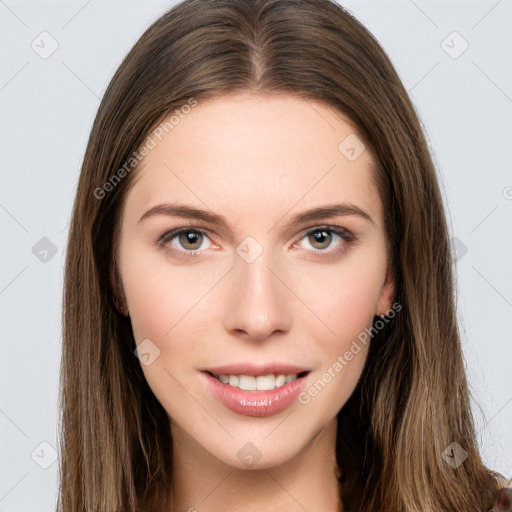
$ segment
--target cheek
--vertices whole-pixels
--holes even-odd
[[[121,271],[123,286],[127,301],[133,330],[136,341],[146,338],[164,339],[174,336],[175,330],[183,324],[190,323],[190,318],[194,317],[204,307],[203,302],[208,302],[208,296],[215,284],[229,268],[222,265],[189,265],[185,264],[177,265],[167,260],[163,252],[145,251],[135,247],[131,250],[127,243],[121,263]]]
[[[151,341],[151,349],[159,355],[148,365],[140,363],[147,382],[155,396],[171,417],[181,417],[182,412],[190,409],[190,395],[197,396],[201,391],[196,379],[189,380],[196,371],[197,362],[205,352],[198,341],[203,338],[208,339],[203,330],[205,326],[210,324],[208,295],[204,295],[214,285],[216,274],[200,275],[189,267],[173,268],[161,258],[155,258],[148,254],[139,256],[133,253],[123,260],[122,269],[123,285],[128,304],[133,334],[137,345]],[[195,410],[187,413],[192,416],[200,413]],[[188,392],[184,393],[184,382]],[[199,415],[196,421],[201,422]]]
[[[217,283],[230,268],[224,264],[212,265],[172,266],[161,254],[156,256],[143,251],[130,251],[127,245],[121,264],[124,291],[127,300],[134,337],[137,345],[148,339],[157,347],[159,355],[154,364],[141,366],[147,380],[157,397],[164,399],[176,383],[170,375],[181,381],[188,378],[195,373],[198,361],[215,359],[217,355],[210,333],[218,329],[219,316],[215,308],[219,301]],[[180,392],[179,386],[174,390]]]
[[[309,332],[319,334],[314,336],[327,352],[331,354],[340,352],[365,329],[372,325],[378,302],[379,296],[385,277],[385,263],[377,248],[374,253],[367,251],[342,261],[339,265],[325,266],[321,265],[309,267],[307,275],[298,273],[295,277],[297,295],[307,298],[303,301],[309,306],[309,311],[304,316],[304,320],[309,326]]]
[[[321,368],[315,374],[308,386],[299,398],[299,402],[305,407],[309,414],[320,417],[322,421],[327,422],[335,416],[347,401],[353,392],[364,368],[371,338],[370,331],[373,321],[380,280],[380,275],[376,272],[356,272],[353,267],[351,272],[338,274],[330,279],[319,281],[326,284],[311,299],[311,304],[316,305],[315,315],[305,315],[305,328],[309,333],[311,354],[321,352],[322,356]],[[318,318],[322,320],[320,324]]]
[[[171,288],[162,275],[158,280],[158,270],[153,267],[141,267],[132,259],[128,259],[125,263],[123,270],[123,284],[130,314],[130,318],[135,339],[137,343],[146,338],[157,339],[163,336],[172,326],[172,319],[169,314],[169,297]]]
[[[361,343],[347,345],[347,350],[334,354],[325,364],[310,380],[307,386],[298,398],[299,403],[304,407],[308,414],[321,417],[322,422],[327,422],[335,416],[347,401],[353,392],[362,373],[368,351],[368,346]]]

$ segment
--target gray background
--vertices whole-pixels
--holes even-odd
[[[0,0],[0,131],[1,157],[0,224],[2,231],[0,278],[1,336],[0,379],[0,512],[54,511],[57,488],[57,398],[60,355],[60,316],[62,277],[68,222],[79,170],[89,131],[101,97],[119,62],[149,24],[174,3],[167,1],[71,1],[65,2]],[[373,33],[391,57],[421,117],[437,165],[457,254],[457,271],[459,311],[479,441],[486,464],[510,477],[512,473],[512,422],[512,349],[509,326],[512,315],[512,188],[511,156],[512,126],[512,0],[488,1],[367,1],[342,1]]]

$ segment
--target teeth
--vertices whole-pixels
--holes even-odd
[[[253,376],[248,376],[242,375],[238,377],[238,387],[239,389],[248,390],[256,390],[257,388],[257,381],[255,377]],[[230,379],[231,381],[231,376]]]
[[[275,385],[276,387],[280,387],[286,383],[286,376],[284,375],[280,375],[275,378]]]
[[[259,390],[272,390],[292,381],[297,379],[297,374],[281,374],[279,375],[269,374],[263,376],[233,375],[215,375],[222,383],[244,390],[254,391]]]

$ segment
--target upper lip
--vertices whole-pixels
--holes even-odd
[[[237,363],[211,366],[202,370],[217,375],[240,375],[259,376],[272,374],[276,375],[297,374],[304,372],[311,372],[310,368],[287,363],[277,362],[252,362],[248,363]]]

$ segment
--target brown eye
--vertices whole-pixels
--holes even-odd
[[[179,234],[178,238],[181,245],[184,249],[193,250],[197,250],[201,245],[203,241],[203,237],[202,233],[196,231],[188,230],[189,231],[184,231]]]
[[[158,244],[167,245],[183,254],[189,252],[196,255],[195,251],[201,251],[212,247],[212,243],[208,234],[199,229],[185,228],[177,228],[166,233],[159,238],[157,242]]]
[[[304,232],[301,241],[294,244],[296,249],[298,247],[308,250],[315,257],[321,256],[326,258],[332,257],[336,254],[340,255],[344,251],[348,250],[349,246],[356,240],[355,236],[350,231],[343,227],[327,225],[325,226],[319,226]]]
[[[329,230],[322,229],[318,229],[311,232],[308,236],[308,240],[315,249],[324,249],[328,248],[331,243],[332,239],[332,235]]]

